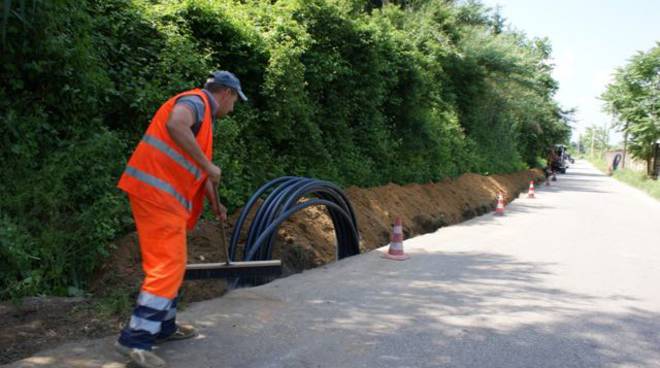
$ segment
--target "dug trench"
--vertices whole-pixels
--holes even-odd
[[[112,252],[91,282],[88,296],[74,298],[40,297],[26,298],[18,303],[2,302],[0,308],[0,365],[17,360],[62,343],[117,334],[127,320],[142,278],[139,251],[136,234],[132,233],[112,243]],[[537,169],[510,174],[485,176],[470,174],[436,183],[400,185],[391,184],[379,187],[365,188],[350,187],[345,190],[357,217],[361,253],[386,245],[389,241],[393,217],[402,217],[405,238],[432,232],[445,226],[458,223],[494,210],[497,192],[502,192],[507,203],[527,189],[530,179],[540,180],[544,175]],[[311,207],[295,215],[280,226],[273,257],[283,261],[284,276],[335,261],[335,240],[333,224],[323,208]],[[203,220],[188,237],[188,263],[218,262],[224,260],[224,251],[220,250],[218,223]],[[182,308],[191,303],[221,296],[228,290],[224,280],[185,281],[180,295]],[[237,221],[239,210],[227,220],[230,227]]]

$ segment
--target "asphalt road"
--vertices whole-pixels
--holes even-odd
[[[579,162],[550,186],[537,186],[537,199],[520,198],[507,206],[504,218],[490,214],[404,242],[410,260],[399,262],[381,258],[384,248],[260,287],[233,291],[224,297],[192,305],[179,317],[196,323],[203,333],[196,340],[165,344],[157,351],[175,367],[480,367],[660,367],[660,202],[599,173],[585,163]],[[6,367],[124,367],[125,360],[111,350],[112,338],[63,345]]]

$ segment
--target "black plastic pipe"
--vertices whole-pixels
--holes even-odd
[[[308,207],[321,205],[326,207],[334,226],[337,241],[336,248],[337,259],[359,254],[359,239],[355,214],[349,201],[340,188],[330,182],[310,178],[286,176],[270,181],[257,190],[249,200],[243,209],[236,223],[229,245],[229,259],[236,261],[237,250],[240,234],[248,216],[262,196],[267,196],[257,209],[253,220],[250,225],[243,253],[243,261],[270,260],[272,256],[273,247],[279,226],[298,211]],[[307,199],[303,203],[300,199]]]

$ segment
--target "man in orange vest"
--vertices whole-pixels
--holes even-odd
[[[213,126],[216,118],[220,118],[232,112],[236,99],[247,100],[235,75],[226,71],[217,71],[210,75],[203,89],[194,89],[179,94],[171,98],[158,109],[145,133],[128,162],[117,186],[127,193],[137,228],[145,277],[130,322],[121,333],[115,345],[118,351],[127,356],[137,365],[144,368],[165,367],[166,362],[151,351],[153,345],[159,342],[184,339],[197,336],[194,327],[175,323],[177,294],[183,280],[186,263],[186,232],[194,227],[202,211],[204,195],[212,199],[213,187],[219,185],[222,170],[212,162]],[[226,209],[212,206],[218,219],[226,220]]]
[[[546,161],[546,167],[544,171],[545,174],[546,184],[550,184],[549,183],[548,181],[551,175],[555,175],[556,163],[559,158],[559,157],[556,153],[554,147],[551,147],[548,151],[548,155]]]

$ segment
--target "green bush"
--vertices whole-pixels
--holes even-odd
[[[124,199],[115,187],[117,177],[123,169],[125,144],[113,134],[102,130],[85,138],[71,141],[44,161],[42,168],[31,172],[25,172],[23,177],[14,179],[14,183],[21,188],[17,196],[3,197],[3,210],[14,215],[11,220],[5,215],[2,219],[3,239],[0,250],[6,257],[9,266],[0,268],[1,291],[3,295],[23,294],[46,290],[61,294],[66,292],[69,287],[79,288],[84,286],[86,279],[98,264],[99,259],[108,254],[108,242],[118,237],[130,224],[130,215]]]
[[[100,0],[63,0],[21,10],[21,2],[12,2],[2,27],[4,36],[0,62],[0,110],[0,169],[5,175],[0,185],[0,298],[45,293],[78,293],[108,252],[108,243],[130,230],[132,223],[125,197],[115,186],[125,163],[159,105],[175,93],[201,85],[211,70],[224,69],[237,73],[251,101],[237,104],[235,113],[214,125],[214,159],[224,169],[220,194],[230,210],[238,208],[262,183],[282,175],[312,176],[345,185],[374,186],[389,183],[431,182],[469,172],[509,172],[535,164],[548,146],[568,139],[566,115],[552,99],[557,87],[548,64],[551,49],[546,40],[533,40],[504,29],[501,19],[476,2],[461,4],[439,0],[395,2],[383,7],[378,2],[355,0],[202,1]]]

